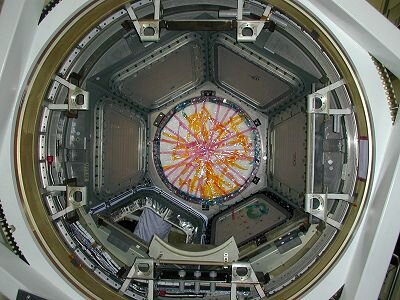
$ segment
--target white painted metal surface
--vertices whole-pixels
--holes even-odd
[[[66,1],[51,13],[41,25],[37,26],[43,4],[41,0],[5,0],[0,17],[0,35],[1,39],[0,48],[0,88],[1,92],[0,111],[0,173],[2,177],[0,184],[0,197],[5,214],[9,224],[13,225],[16,229],[13,235],[20,248],[29,262],[32,269],[48,281],[59,292],[61,299],[63,294],[72,299],[78,299],[82,298],[61,276],[55,269],[37,244],[28,224],[18,194],[14,174],[14,158],[13,151],[15,122],[19,100],[23,92],[21,88],[27,79],[28,72],[32,67],[38,55],[48,41],[70,14],[71,15],[87,1]],[[6,295],[13,295],[15,285],[6,285],[2,293]]]
[[[337,25],[344,30],[367,51],[373,55],[387,67],[393,73],[400,78],[400,32],[390,21],[383,17],[377,10],[364,0],[332,0],[328,1],[310,0],[322,13],[333,21]]]
[[[400,218],[390,219],[385,217],[385,210],[399,211],[398,200],[388,197],[380,197],[376,195],[379,186],[383,193],[388,193],[391,186],[400,186],[396,173],[388,177],[382,182],[382,175],[387,167],[383,164],[387,161],[387,149],[393,146],[388,145],[395,128],[391,125],[389,109],[381,81],[367,50],[348,34],[349,30],[344,31],[337,26],[336,20],[331,19],[317,8],[312,2],[318,2],[318,6],[322,6],[320,2],[311,0],[312,1],[301,1],[303,5],[312,11],[329,29],[337,38],[346,50],[360,78],[371,110],[375,143],[374,172],[371,195],[362,220],[348,248],[334,267],[315,288],[310,291],[304,299],[316,300],[323,299],[329,299],[342,285],[346,285],[341,299],[350,300],[363,299],[377,299],[399,231],[400,225],[396,221]],[[370,5],[363,0],[357,8],[358,11],[369,11]],[[367,272],[369,265],[373,266],[377,269]],[[384,192],[383,182],[389,185]],[[380,203],[384,203],[385,207],[379,207]],[[377,247],[371,248],[374,242]],[[383,18],[380,14],[378,18]],[[382,225],[377,228],[377,224]],[[389,231],[387,227],[392,227]]]
[[[388,266],[399,234],[400,222],[398,215],[400,208],[399,193],[400,195],[400,161],[399,157],[400,149],[400,123],[398,120],[391,131],[390,140],[385,151],[385,159],[380,169],[380,172],[376,174],[376,179],[374,191],[371,196],[372,200],[366,213],[357,248],[352,259],[346,281],[346,287],[344,291],[343,299],[377,299],[379,295],[381,286],[385,278]]]
[[[387,21],[377,13],[364,1],[359,0],[355,1],[335,0],[329,1],[301,0],[301,5],[314,13],[329,29],[337,38],[347,51],[362,82],[372,113],[375,143],[375,165],[373,185],[369,202],[361,223],[349,246],[340,259],[319,284],[314,287],[303,299],[328,299],[345,283],[343,299],[376,299],[400,228],[400,219],[396,214],[400,209],[400,203],[397,196],[400,192],[400,163],[399,159],[400,145],[400,126],[399,121],[392,127],[385,95],[379,76],[368,52],[373,53],[396,74],[400,76],[399,42],[398,33],[387,29]],[[16,227],[14,235],[22,251],[35,271],[61,290],[72,299],[82,298],[61,276],[44,256],[36,243],[28,226],[16,190],[13,167],[13,140],[14,122],[22,87],[29,71],[47,42],[74,12],[90,1],[86,0],[66,0],[57,5],[38,27],[36,26],[42,4],[41,0],[6,0],[0,16],[0,88],[1,92],[0,111],[0,171],[2,177],[0,184],[0,197],[9,223]],[[12,295],[15,284],[7,287],[0,286],[2,290]],[[346,27],[346,31],[341,30],[337,25]],[[8,267],[0,262],[3,269]],[[368,20],[370,26],[366,26]]]
[[[4,245],[0,243],[0,292],[9,299],[15,299],[19,289],[47,299],[55,299],[66,300],[71,298],[65,293],[49,281],[47,277],[28,265],[7,249]]]

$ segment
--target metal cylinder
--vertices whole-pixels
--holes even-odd
[[[272,13],[269,18],[269,20],[275,23],[279,26],[284,28],[287,27],[287,20],[286,20],[282,17],[279,16],[279,15]]]
[[[194,276],[196,280],[194,284],[195,288],[194,286],[195,293],[199,293],[200,291],[200,283],[199,279],[201,276],[201,272],[199,271],[195,271],[194,274]]]
[[[340,133],[341,129],[341,116],[339,115],[334,115],[333,120],[333,131],[336,133]]]
[[[238,10],[236,9],[230,9],[226,10],[219,10],[218,13],[219,18],[236,18],[238,13]],[[243,9],[243,16],[249,16],[250,14],[250,10],[248,9]]]
[[[180,292],[184,292],[185,288],[185,281],[183,279],[186,275],[186,274],[185,270],[180,270],[178,274],[181,280],[179,282],[179,288]]]
[[[217,272],[215,271],[211,271],[209,274],[211,282],[210,285],[210,292],[213,293],[216,291],[216,283],[212,281],[217,277]]]

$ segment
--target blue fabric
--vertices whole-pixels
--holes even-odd
[[[148,243],[150,242],[154,235],[158,236],[162,239],[166,238],[170,230],[172,225],[164,220],[157,214],[150,209],[144,208],[137,225],[133,233],[143,240]]]

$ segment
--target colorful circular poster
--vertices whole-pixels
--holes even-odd
[[[257,172],[260,161],[260,139],[258,131],[254,123],[245,111],[237,105],[222,98],[213,96],[203,96],[188,100],[176,106],[162,120],[155,135],[154,146],[154,155],[157,171],[162,180],[170,190],[184,199],[197,202],[206,202],[211,205],[230,199],[240,193],[251,183]]]

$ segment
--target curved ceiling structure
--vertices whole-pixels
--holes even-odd
[[[20,104],[15,110],[13,145],[15,196],[20,199],[30,231],[47,264],[84,297],[101,299],[116,298],[146,299],[187,298],[222,299],[294,299],[316,290],[348,257],[367,215],[377,189],[376,176],[381,167],[384,144],[389,141],[387,134],[379,133],[393,125],[389,113],[380,120],[376,108],[382,106],[395,117],[394,105],[372,103],[371,95],[383,95],[391,82],[379,82],[378,69],[368,80],[360,68],[375,67],[369,55],[356,47],[324,17],[318,19],[311,4],[286,1],[193,1],[189,0],[137,1],[89,1],[63,16],[62,26],[44,29],[51,38],[36,37],[35,59],[21,88]],[[52,22],[58,8],[70,6],[63,1],[38,26]]]

